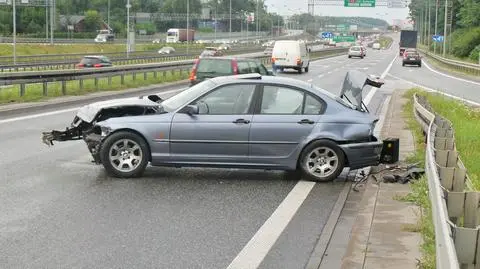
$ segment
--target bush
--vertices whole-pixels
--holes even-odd
[[[480,44],[480,26],[475,28],[465,29],[461,29],[453,32],[452,37],[452,50],[454,55],[458,57],[468,57],[476,46]]]
[[[479,62],[480,52],[480,45],[479,45],[472,50],[469,56],[470,59],[476,62]]]

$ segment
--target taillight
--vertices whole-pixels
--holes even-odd
[[[194,81],[196,79],[196,75],[197,65],[199,60],[197,59],[195,59],[194,64],[194,65],[190,74],[189,79],[190,81]]]
[[[236,60],[234,60],[236,59],[232,60],[232,64],[233,74],[238,74],[238,65]]]
[[[77,67],[84,67],[84,64],[78,64]]]
[[[94,64],[94,67],[98,68],[103,66],[100,64]]]

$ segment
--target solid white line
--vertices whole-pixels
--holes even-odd
[[[393,75],[389,73],[388,76],[405,82],[417,87],[422,88],[428,91],[437,93],[463,102],[476,106],[480,106],[480,103],[466,99],[456,96],[443,92],[444,91],[435,90],[426,86],[409,81]]]
[[[299,181],[296,185],[266,222],[262,226],[246,245],[238,255],[226,269],[253,269],[259,266],[285,228],[293,217],[316,183],[309,181]]]
[[[324,75],[325,74],[322,74],[318,75],[318,78],[322,78]]]
[[[424,65],[431,71],[440,75],[453,79],[477,85],[480,85],[480,83],[465,79],[456,77],[440,72],[436,70],[435,70],[428,65],[425,61],[423,61],[423,65]]]
[[[307,82],[312,82],[314,80],[312,79],[308,79]]]
[[[54,111],[31,115],[26,116],[18,117],[2,120],[0,120],[0,124],[10,123],[19,121],[32,119],[42,117],[54,115],[66,113],[78,110],[81,107],[74,107],[76,108],[71,108],[67,109]],[[178,92],[183,90],[185,89],[178,89],[176,90],[171,90],[163,92],[158,93],[159,95],[163,95]]]
[[[372,99],[375,94],[377,90],[377,88],[376,87],[372,87],[370,91],[367,95],[364,100],[365,105],[368,105]],[[393,64],[397,58],[398,55],[396,54],[395,56],[388,66],[382,74],[380,78],[383,79],[384,79],[387,74],[393,65]]]

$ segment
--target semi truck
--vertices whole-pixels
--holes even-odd
[[[172,28],[167,31],[166,43],[173,43],[189,41],[193,41],[194,39],[195,30],[191,29],[187,30],[188,29],[184,29]]]
[[[403,52],[407,49],[412,48],[416,48],[417,46],[417,31],[413,30],[401,30],[400,36],[399,49],[399,55],[403,57]]]

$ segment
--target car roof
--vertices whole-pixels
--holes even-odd
[[[89,55],[85,56],[82,57],[86,58],[107,58],[105,56],[99,55]]]
[[[258,59],[252,58],[241,57],[231,56],[219,56],[221,57],[204,58],[200,58],[203,59],[207,59],[224,60],[229,60],[246,61],[258,61]]]

